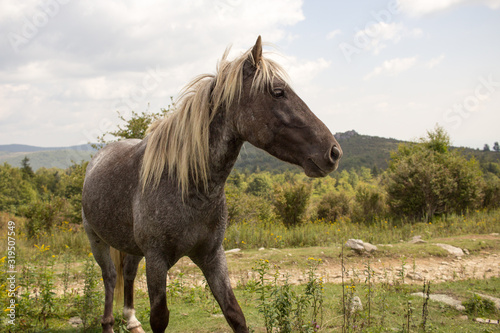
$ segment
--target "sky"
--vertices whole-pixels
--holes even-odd
[[[232,45],[231,56],[235,57],[252,46],[258,35],[268,44],[265,48],[287,70],[292,87],[333,133],[355,130],[361,134],[407,140],[417,140],[438,125],[444,127],[450,136],[453,145],[480,148],[500,140],[500,0],[374,0],[358,1],[286,0],[140,1],[106,0],[42,0],[10,1],[0,0],[0,144],[25,144],[45,147],[77,145],[95,141],[105,132],[115,130],[120,121],[117,112],[129,119],[131,112],[156,112],[168,106],[185,84],[199,74],[215,72],[216,64],[228,46]]]

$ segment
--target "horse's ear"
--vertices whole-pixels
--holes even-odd
[[[255,44],[252,49],[252,54],[254,62],[255,67],[259,67],[258,66],[262,58],[262,45],[261,36],[259,35]]]

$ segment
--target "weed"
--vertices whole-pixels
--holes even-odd
[[[472,297],[462,303],[465,308],[467,314],[474,317],[490,315],[497,315],[498,310],[497,310],[494,302],[488,299],[482,297],[474,293]]]
[[[89,330],[98,326],[102,307],[101,306],[102,302],[98,288],[99,276],[95,266],[92,253],[91,252],[85,260],[84,269],[84,284],[83,295],[77,297],[77,306],[83,325],[83,331]]]
[[[428,318],[429,316],[429,311],[428,307],[430,296],[430,281],[426,282],[424,278],[423,288],[422,293],[426,296],[423,303],[422,308],[422,318],[421,327],[424,333],[426,331]]]

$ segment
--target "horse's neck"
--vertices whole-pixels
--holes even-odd
[[[210,181],[213,186],[224,184],[232,169],[238,157],[243,142],[236,133],[235,129],[231,126],[231,122],[225,117],[225,112],[221,112],[216,115],[211,124],[210,129]]]

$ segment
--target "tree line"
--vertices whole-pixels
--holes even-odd
[[[500,205],[500,164],[496,162],[479,162],[472,157],[468,159],[459,149],[450,149],[450,138],[443,128],[437,126],[416,142],[402,143],[391,155],[387,170],[360,168],[334,172],[328,177],[316,179],[307,178],[302,172],[286,171],[281,173],[259,172],[254,173],[233,171],[229,177],[226,186],[226,196],[230,223],[265,223],[278,221],[291,228],[307,221],[335,222],[340,219],[368,224],[387,219],[395,221],[430,221],[442,215],[482,209],[497,209]],[[27,236],[33,237],[40,233],[47,232],[65,221],[74,224],[81,224],[81,194],[87,162],[75,163],[66,170],[41,168],[34,172],[29,165],[29,159],[25,158],[18,168],[6,164],[0,165],[0,210],[25,217],[27,222]],[[133,113],[131,119],[121,119],[125,122],[118,130],[110,133],[115,139],[134,138],[143,138],[147,127],[156,119],[165,115],[169,110],[163,110],[159,113]],[[100,145],[106,144],[104,136],[100,138]]]

